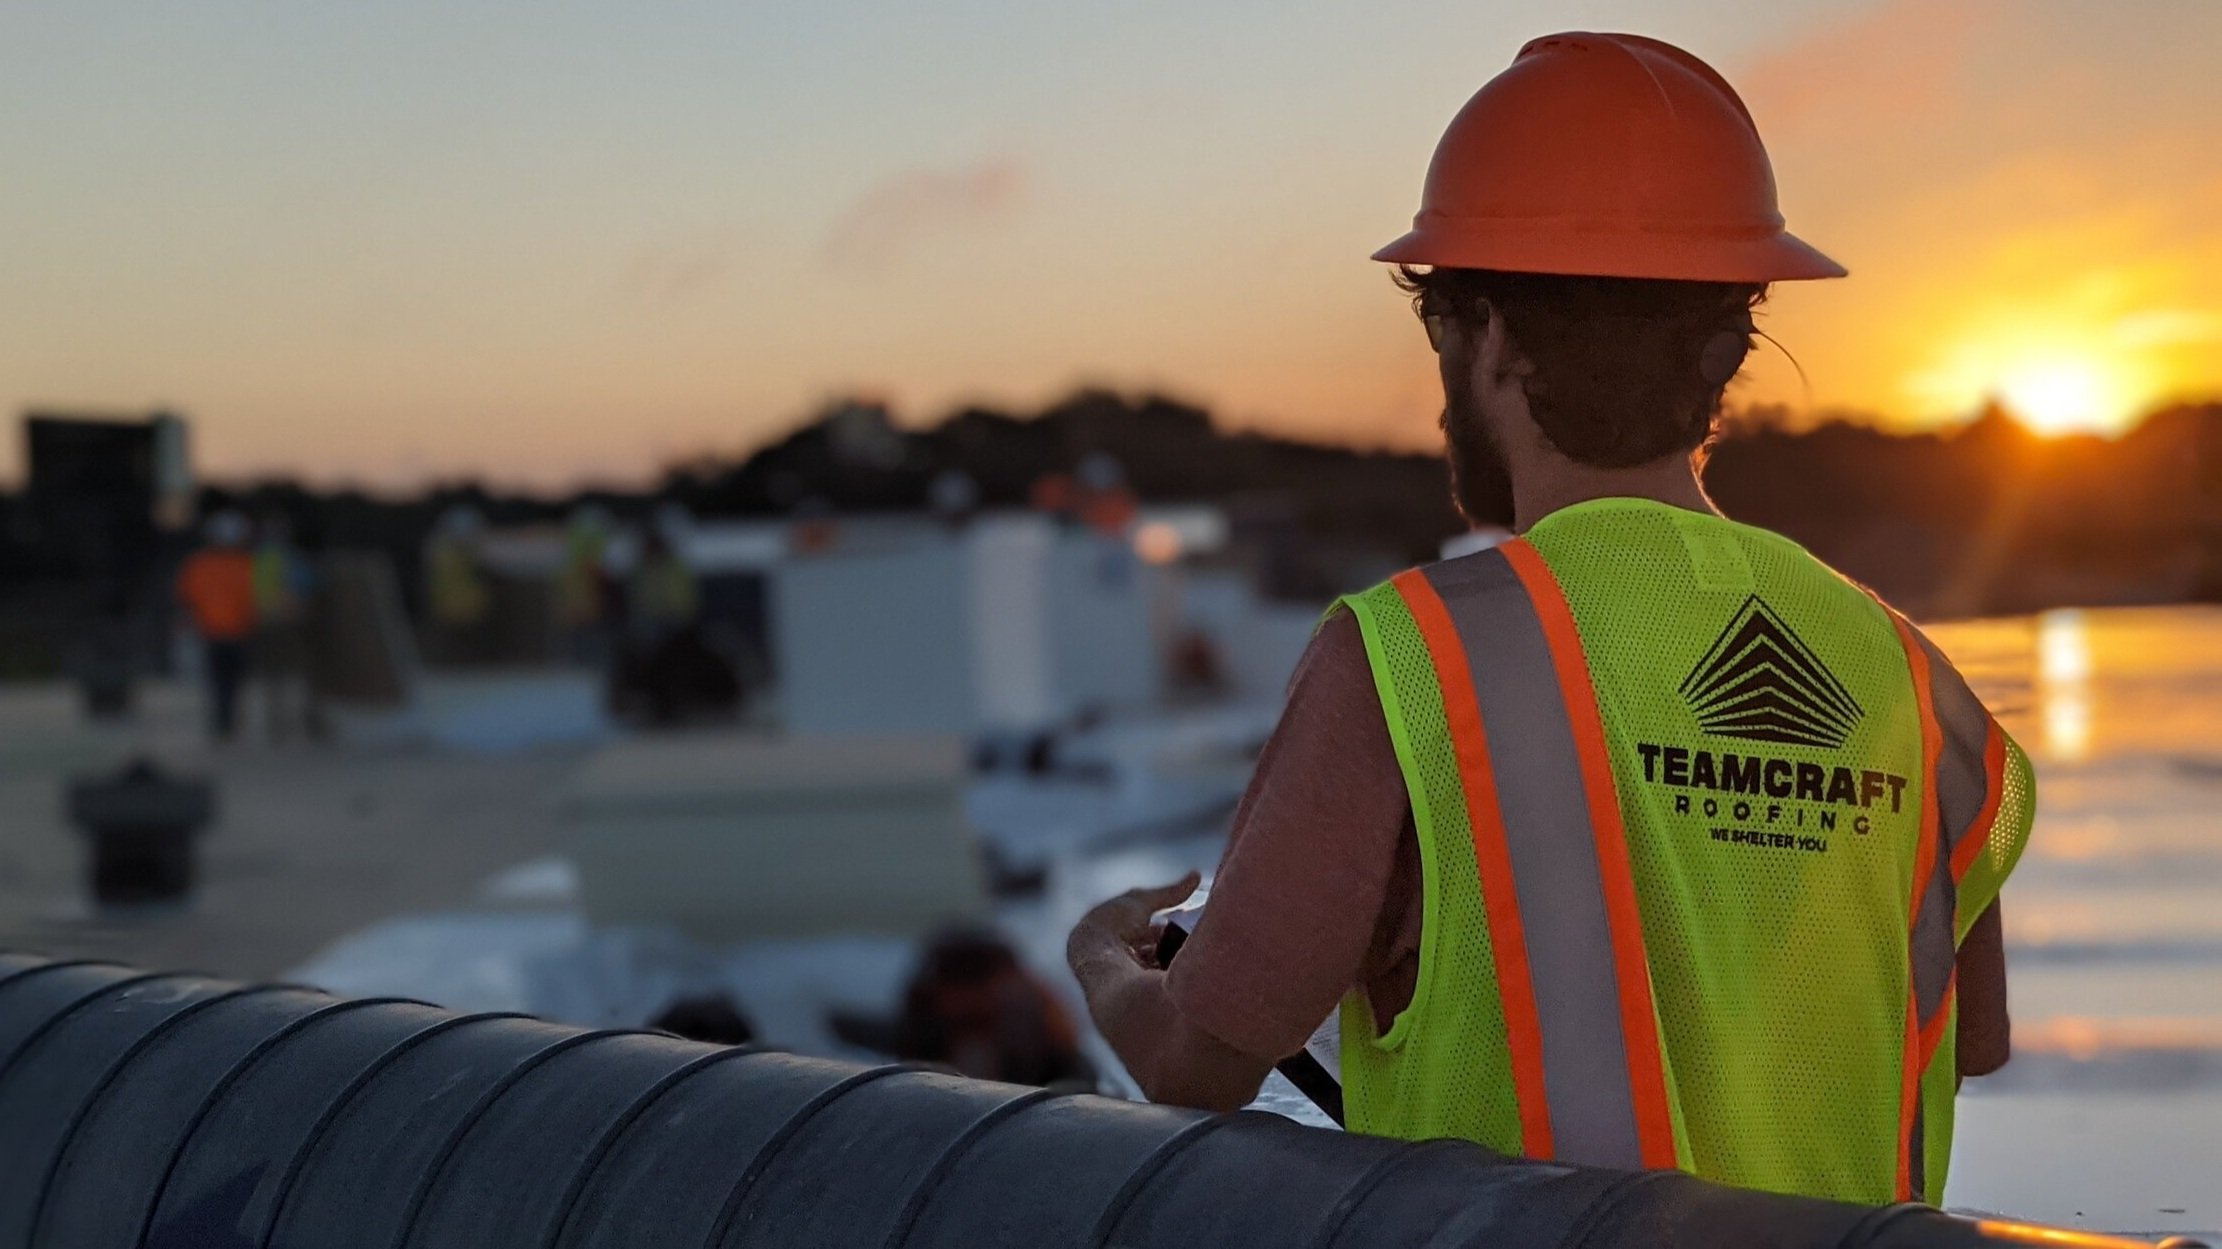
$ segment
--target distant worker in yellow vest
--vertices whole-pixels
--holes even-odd
[[[650,648],[698,624],[701,611],[700,582],[686,555],[686,543],[693,521],[681,507],[663,508],[641,532],[639,556],[627,586],[626,604],[634,645]]]
[[[473,507],[458,504],[447,509],[427,537],[424,553],[424,583],[433,654],[440,663],[484,662],[493,646],[489,633],[494,598],[484,565],[482,547],[484,517]]]
[[[613,523],[608,511],[596,503],[576,507],[567,521],[563,538],[563,559],[555,580],[556,612],[573,659],[599,667],[609,663],[615,638],[611,637],[613,584],[607,565],[608,548],[613,534]]]
[[[1468,520],[1518,535],[1498,547],[1409,571],[1338,603],[1316,633],[1243,803],[1201,921],[1168,970],[1151,957],[1151,915],[1189,895],[1194,879],[1104,902],[1076,927],[1067,950],[1099,1027],[1152,1098],[1217,1109],[1249,1102],[1270,1070],[1338,1009],[1343,1107],[1351,1129],[1403,1138],[1464,1137],[1508,1154],[1627,1169],[1681,1168],[1729,1184],[1871,1203],[1942,1196],[1959,1078],[1995,1070],[2009,1049],[1997,894],[2025,845],[2034,806],[2029,764],[1947,660],[1911,623],[1783,537],[1720,517],[1697,476],[1725,387],[1741,368],[1769,282],[1842,276],[1840,266],[1785,231],[1754,122],[1729,85],[1692,55],[1649,38],[1571,32],[1533,41],[1455,117],[1437,150],[1413,230],[1375,254],[1397,268],[1439,356],[1454,493]]]
[[[252,665],[263,688],[267,731],[272,742],[286,741],[296,730],[311,740],[322,740],[328,733],[314,669],[315,638],[311,623],[319,592],[317,569],[293,538],[290,518],[274,510],[259,521],[253,556],[253,579],[256,625]]]

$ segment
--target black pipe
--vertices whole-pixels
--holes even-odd
[[[926,1070],[853,1064],[691,1043],[651,1032],[591,1032],[509,1015],[459,1016],[406,1000],[343,1001],[296,987],[246,988],[202,977],[0,955],[0,1249],[812,1249],[1267,1247],[1278,1249],[1704,1246],[1938,1249],[2019,1243],[2011,1234],[1914,1206],[1883,1210],[1728,1189],[1674,1173],[1636,1175],[1506,1160],[1467,1143],[1407,1143],[1321,1131],[1257,1112],[1220,1116],[973,1081]]]

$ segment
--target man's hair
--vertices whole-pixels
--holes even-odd
[[[1491,270],[1402,267],[1394,278],[1423,315],[1440,315],[1478,335],[1486,326],[1480,307],[1484,300],[1496,311],[1516,352],[1534,365],[1523,385],[1533,417],[1553,446],[1577,462],[1599,467],[1629,467],[1701,448],[1712,434],[1723,390],[1749,352],[1754,332],[1750,314],[1765,298],[1766,286],[1753,284],[1532,274]]]

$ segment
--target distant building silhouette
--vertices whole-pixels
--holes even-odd
[[[186,424],[180,416],[159,412],[143,417],[32,411],[23,419],[26,479],[0,546],[0,667],[45,672],[68,664],[128,659],[143,666],[162,663],[167,631],[167,577],[183,532],[192,524],[194,492],[186,454]]]

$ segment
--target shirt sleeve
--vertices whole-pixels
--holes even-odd
[[[2000,901],[1994,900],[1979,916],[1960,945],[1956,960],[1958,1009],[1956,1053],[1960,1074],[1980,1076],[1999,1069],[2010,1057],[2010,1029]]]
[[[1326,621],[1299,663],[1285,711],[1264,750],[1241,804],[1203,916],[1168,973],[1168,992],[1186,1020],[1242,1053],[1274,1062],[1295,1052],[1363,976],[1366,959],[1384,912],[1409,803],[1356,620],[1344,611]]]

